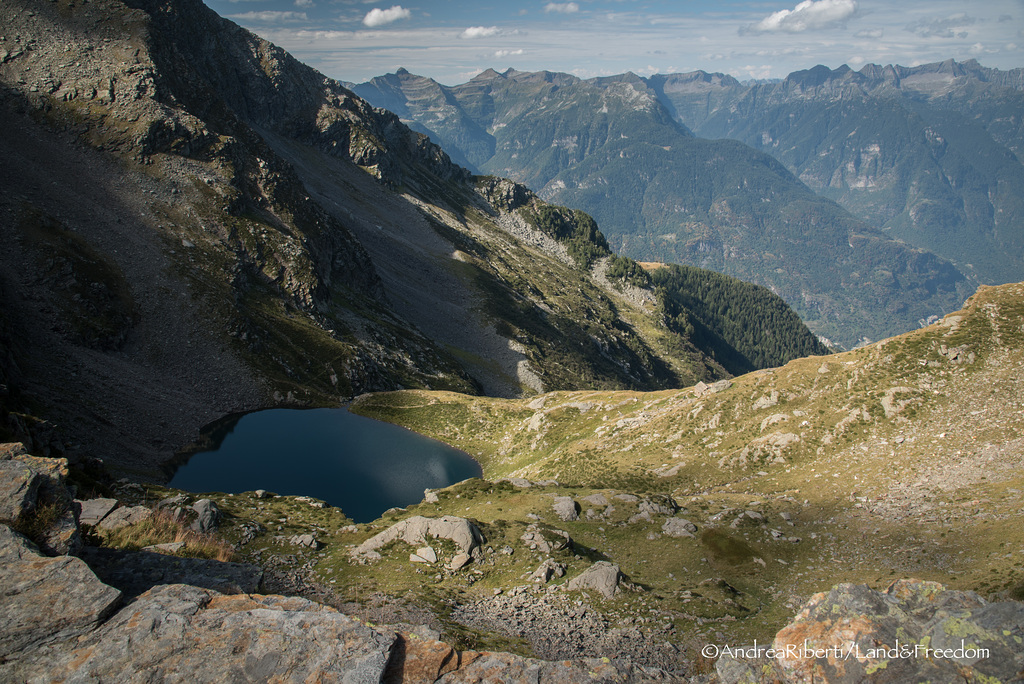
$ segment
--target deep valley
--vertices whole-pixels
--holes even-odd
[[[772,85],[700,77],[579,79],[561,74],[488,71],[454,89],[403,71],[355,88],[394,110],[381,109],[194,0],[6,0],[0,6],[0,572],[0,679],[15,681],[693,682],[1020,681],[1024,658],[1024,299],[1015,204],[1016,132],[992,112],[1017,105],[1021,84],[1009,72],[983,72],[985,106],[970,128],[1001,163],[985,179],[966,168],[980,163],[957,141],[916,175],[900,160],[843,175],[794,151],[801,127],[777,131],[752,101],[773,100],[781,111],[839,88],[876,95],[885,74],[811,71]],[[183,491],[168,485],[185,454],[211,445],[201,426],[263,409],[341,407],[415,431],[472,455],[483,472],[366,519],[308,492],[280,491],[285,479],[225,491]],[[854,178],[896,177],[913,186],[939,167],[962,193],[933,210],[951,218],[922,243],[910,239],[935,199],[925,191],[900,205],[894,185],[855,187]],[[935,657],[768,657],[727,652],[755,642],[778,647],[916,644]],[[280,465],[330,488],[331,467],[300,463],[286,430],[276,428]],[[976,64],[899,71],[902,85],[982,77]],[[918,101],[921,125],[938,135],[957,122]],[[366,455],[367,468],[439,468],[416,454],[413,467]],[[244,453],[224,471],[256,469]],[[967,241],[992,259],[956,252]],[[945,101],[970,110],[959,89]],[[958,646],[974,655],[934,655]]]

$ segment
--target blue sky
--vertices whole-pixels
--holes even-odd
[[[379,2],[356,0],[205,0],[212,9],[290,51],[296,57],[334,78],[358,83],[401,67],[447,84],[462,83],[486,68],[562,71],[585,78],[631,71],[643,75],[701,70],[728,73],[740,79],[780,77],[821,63],[833,68],[846,64],[857,70],[866,63],[915,65],[952,58],[959,60],[974,58],[984,65],[1005,69],[1024,66],[1024,0],[989,0],[980,4],[959,0],[754,0],[726,2],[641,0],[533,0],[522,2],[439,0],[407,0]]]

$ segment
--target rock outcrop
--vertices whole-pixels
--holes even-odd
[[[64,485],[68,472],[68,461],[62,458],[46,458],[29,455],[21,443],[6,444],[0,453],[0,521],[18,528],[31,529],[33,540],[45,552],[50,555],[75,554],[82,545],[72,497]]]
[[[27,679],[42,676],[59,680],[85,676],[95,680],[146,681],[162,677],[166,672],[193,673],[205,682],[236,678],[251,680],[377,682],[388,660],[394,636],[373,629],[330,608],[299,598],[277,596],[225,595],[187,585],[161,585],[149,591],[88,636],[59,646],[44,647],[2,665],[4,678]]]
[[[815,681],[836,684],[870,681],[887,682],[932,681],[1018,681],[1024,665],[1024,604],[1013,602],[989,603],[974,592],[949,590],[939,583],[915,580],[898,580],[881,592],[863,585],[841,584],[829,591],[813,595],[791,623],[777,633],[771,652],[763,651],[761,657],[738,658],[726,653],[715,664],[722,684],[762,681],[765,672],[771,672],[775,680],[790,683]]]
[[[662,526],[662,530],[665,535],[672,537],[693,537],[697,530],[697,526],[688,520],[683,518],[668,518]]]
[[[554,498],[553,509],[556,515],[563,521],[569,522],[577,520],[579,508],[577,503],[570,496],[558,496]]]
[[[192,530],[202,533],[207,533],[216,530],[220,522],[221,514],[217,505],[210,499],[205,498],[197,501],[192,505],[192,510],[196,513],[197,517],[192,526]]]
[[[411,545],[418,546],[426,545],[429,539],[434,538],[448,539],[455,543],[463,553],[473,555],[484,541],[483,535],[473,523],[464,518],[453,516],[444,516],[440,518],[429,518],[422,516],[415,516],[392,525],[386,530],[372,537],[350,551],[352,557],[372,560],[380,558],[378,549],[395,540],[401,540]]]

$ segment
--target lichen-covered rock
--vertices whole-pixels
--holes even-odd
[[[0,633],[0,661],[23,649],[49,641],[75,637],[87,633],[110,614],[120,602],[121,592],[101,582],[82,560],[71,556],[48,557],[41,555],[28,539],[4,525],[0,525]]]
[[[567,583],[567,588],[571,590],[580,590],[589,589],[597,592],[607,599],[613,598],[619,589],[619,581],[621,577],[619,566],[606,561],[598,561],[582,573]]]
[[[973,592],[949,590],[939,583],[900,579],[881,592],[862,585],[840,584],[828,592],[815,594],[788,625],[778,632],[773,644],[775,660],[756,663],[723,656],[716,665],[723,684],[736,684],[753,672],[771,671],[779,680],[792,683],[814,681],[842,684],[849,682],[970,681],[1018,681],[1024,665],[1024,604],[1013,602],[989,603]]]
[[[153,514],[152,510],[144,506],[132,506],[119,508],[110,513],[103,518],[98,525],[100,529],[108,531],[114,531],[130,525],[136,524],[150,518]]]
[[[10,460],[18,456],[27,454],[28,453],[23,443],[19,442],[13,442],[0,444],[0,461]]]
[[[468,651],[465,656],[452,648],[449,644],[432,639],[426,639],[412,633],[399,633],[392,651],[392,656],[382,680],[383,684],[403,684],[407,682],[434,682],[443,675],[455,670],[461,665],[471,663],[476,654]]]
[[[392,541],[401,540],[412,545],[425,545],[429,538],[442,538],[452,540],[463,552],[471,555],[476,552],[484,541],[483,533],[467,519],[454,516],[444,516],[440,518],[429,518],[422,516],[415,516],[392,525],[386,530],[372,537],[350,551],[353,557],[372,557],[379,549]]]
[[[0,520],[13,522],[26,513],[34,508],[39,487],[42,481],[42,476],[27,464],[19,460],[2,460],[0,464]]]
[[[50,555],[59,555],[78,552],[82,545],[73,500],[64,483],[68,473],[67,459],[38,457],[27,454],[20,443],[6,444],[0,452],[0,521],[12,524],[34,528],[32,538],[42,551]]]
[[[678,538],[685,537],[693,537],[698,529],[696,525],[688,520],[683,518],[668,518],[662,526],[663,533],[669,536]]]
[[[29,656],[0,665],[0,679],[15,680],[42,678],[49,680],[204,682],[227,681],[288,681],[379,682],[396,636],[378,631],[329,607],[300,598],[276,596],[225,595],[186,585],[164,585],[147,592],[89,635],[61,646],[38,649]]]

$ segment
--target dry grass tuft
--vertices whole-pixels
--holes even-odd
[[[214,559],[227,562],[233,559],[234,548],[225,540],[217,535],[197,532],[189,528],[186,523],[178,519],[167,510],[155,510],[150,518],[135,524],[111,531],[97,530],[103,544],[108,547],[136,550],[158,544],[183,542],[184,546],[176,554],[187,557]]]

